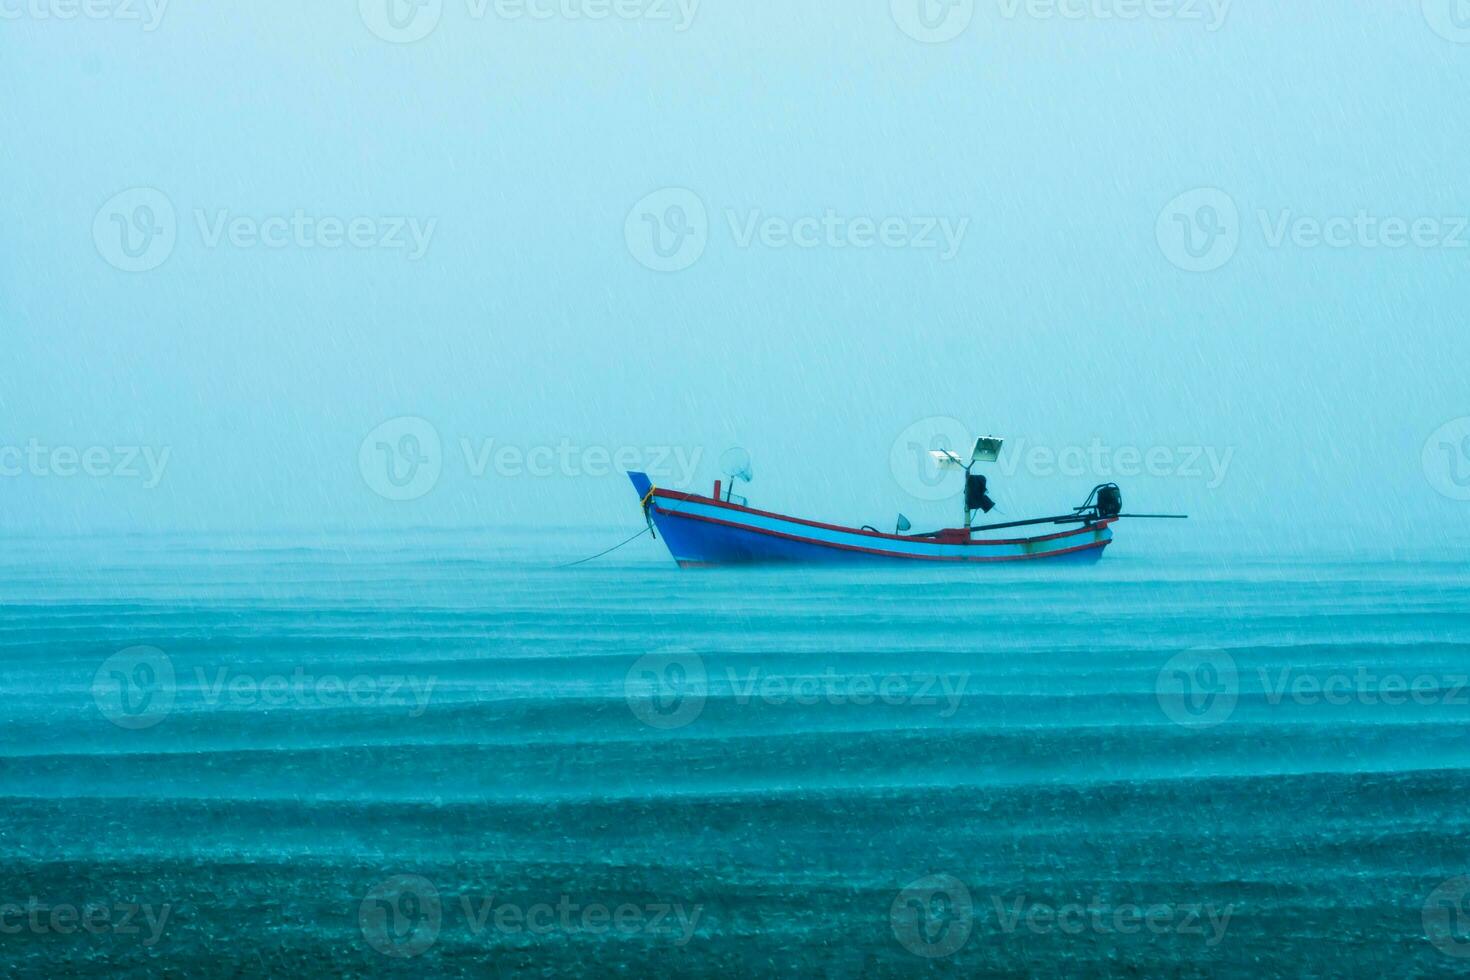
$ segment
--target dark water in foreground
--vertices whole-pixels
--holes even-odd
[[[1452,974],[1470,970],[1470,566],[1442,555],[1342,554],[1305,563],[1244,552],[1223,558],[1118,544],[1099,566],[678,572],[645,540],[598,564],[557,572],[545,560],[594,552],[617,535],[563,535],[544,558],[524,539],[479,533],[297,543],[288,538],[11,542],[0,570],[0,959],[11,973],[123,972],[548,975],[564,972],[866,976],[909,974],[1206,975]]]

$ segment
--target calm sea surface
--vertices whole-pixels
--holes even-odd
[[[125,972],[545,975],[564,973],[881,976],[906,974],[1205,975],[1451,974],[1470,970],[1470,565],[1446,548],[1396,554],[1336,546],[1309,560],[1253,545],[1179,546],[1180,526],[1132,525],[1096,567],[679,570],[646,538],[588,566],[551,568],[616,542],[626,530],[333,535],[9,540],[0,567],[0,961],[13,973]]]

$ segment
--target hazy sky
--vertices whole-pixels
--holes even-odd
[[[654,469],[659,484],[707,486],[726,447],[743,445],[756,461],[751,503],[837,520],[943,522],[957,510],[912,462],[935,437],[997,432],[1018,449],[990,471],[1011,517],[1077,504],[1094,482],[1117,477],[1134,506],[1224,520],[1319,520],[1341,505],[1372,527],[1425,535],[1470,513],[1470,331],[1469,126],[1470,18],[1454,18],[1454,2],[1063,0],[1062,4],[920,0],[523,0],[201,3],[94,0],[74,19],[67,0],[0,0],[0,208],[0,526],[10,531],[638,522],[635,496],[614,462]]]

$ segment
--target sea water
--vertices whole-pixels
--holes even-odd
[[[646,537],[592,564],[554,568],[621,539],[625,530],[196,535],[13,540],[0,568],[0,931],[12,967],[101,973],[173,970],[553,975],[568,970],[875,976],[932,972],[1033,974],[1455,971],[1470,963],[1470,941],[1460,920],[1470,875],[1470,574],[1453,549],[1273,555],[1223,534],[1206,549],[1181,526],[1131,524],[1097,566],[770,568],[681,571]]]

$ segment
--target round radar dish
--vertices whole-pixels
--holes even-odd
[[[720,460],[720,468],[723,473],[733,478],[738,478],[750,483],[753,474],[750,456],[745,449],[738,447],[732,447],[722,454]]]

